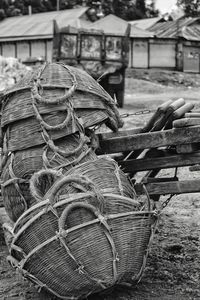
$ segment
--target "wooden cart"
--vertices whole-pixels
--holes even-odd
[[[185,103],[183,99],[179,99],[174,102],[169,101],[161,105],[143,128],[139,128],[121,131],[114,133],[108,132],[99,134],[99,145],[98,154],[108,154],[113,156],[121,167],[130,177],[135,186],[136,192],[141,195],[144,192],[143,185],[145,185],[148,192],[152,199],[158,200],[161,195],[173,194],[193,193],[200,192],[200,180],[196,179],[180,181],[177,175],[177,171],[178,167],[189,167],[189,171],[200,171],[200,113],[192,111],[193,105],[190,103]],[[162,169],[170,169],[174,169],[174,175],[171,177],[158,177]],[[141,174],[139,181],[135,180],[138,174]]]

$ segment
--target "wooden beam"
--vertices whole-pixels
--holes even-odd
[[[200,143],[191,143],[189,144],[177,145],[176,148],[177,153],[192,153],[200,149]]]
[[[141,171],[153,170],[158,169],[158,167],[161,169],[173,168],[178,167],[189,166],[197,164],[200,164],[200,150],[199,152],[189,153],[191,154],[186,154],[168,155],[164,157],[160,157],[136,159],[123,161],[122,160],[118,162],[118,163],[125,172],[129,173]]]
[[[200,180],[189,180],[187,181],[173,181],[165,182],[153,183],[149,183],[145,184],[147,190],[150,195],[160,195],[175,194],[194,193],[200,192]],[[136,192],[138,195],[143,194],[145,193],[141,184],[135,184],[135,188]]]
[[[107,131],[109,132],[98,133],[97,135],[99,139],[100,140],[104,140],[112,138],[127,136],[129,136],[140,133],[142,132],[142,128],[132,128],[134,129],[124,130],[120,130],[117,132]]]
[[[111,138],[99,139],[100,143],[100,147],[97,154],[105,154],[122,152],[127,151],[132,151],[140,149],[145,149],[161,147],[173,145],[178,145],[192,143],[196,143],[200,142],[200,126],[193,126],[195,127],[175,128],[170,130],[158,131],[159,132],[140,133],[126,136],[118,137]]]

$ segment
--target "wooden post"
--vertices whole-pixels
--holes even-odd
[[[58,12],[60,8],[60,0],[57,0],[57,6],[56,4],[57,10]]]
[[[148,70],[150,67],[150,42],[149,38],[147,43],[148,57]]]
[[[28,7],[28,14],[31,15],[32,15],[32,6],[30,4]]]

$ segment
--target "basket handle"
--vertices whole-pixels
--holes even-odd
[[[113,273],[114,281],[118,280],[117,279],[117,266],[118,256],[114,241],[110,231],[110,228],[105,218],[100,212],[97,208],[90,204],[81,202],[78,202],[70,204],[63,210],[58,222],[59,229],[58,236],[61,242],[67,251],[68,253],[72,258],[79,266],[81,269],[81,265],[77,261],[70,251],[70,250],[66,244],[66,240],[65,238],[67,234],[67,230],[65,230],[65,226],[67,219],[67,218],[72,210],[80,208],[83,208],[93,213],[93,214],[99,221],[99,222],[102,226],[103,231],[110,245],[112,251],[113,261]]]
[[[38,201],[42,201],[44,195],[42,192],[39,186],[39,183],[43,180],[44,176],[48,179],[49,179],[50,184],[54,185],[53,184],[57,179],[58,178],[62,176],[62,175],[61,171],[50,169],[43,169],[33,174],[29,181],[30,183],[29,185],[30,191],[33,197]],[[44,190],[43,192],[46,193]]]
[[[64,157],[68,157],[75,154],[80,151],[83,147],[88,141],[88,139],[84,134],[83,132],[79,132],[80,136],[80,142],[78,146],[74,149],[70,151],[71,150],[63,150],[57,146],[55,144],[50,138],[48,134],[46,132],[42,134],[43,138],[45,142],[53,152],[57,152],[59,154]]]
[[[66,229],[64,229],[67,219],[67,218],[71,211],[78,208],[83,208],[93,213],[94,216],[99,219],[100,223],[103,224],[108,231],[110,230],[108,225],[105,219],[98,209],[92,205],[87,203],[80,202],[76,202],[76,203],[69,204],[63,211],[59,219],[59,230],[61,231]]]
[[[82,192],[86,192],[86,188],[93,192],[96,196],[101,208],[104,202],[104,198],[103,196],[93,182],[88,178],[84,176],[78,175],[71,176],[66,176],[62,174],[57,171],[50,169],[48,170],[42,170],[36,173],[31,177],[30,184],[30,190],[33,196],[37,201],[41,201],[47,199],[49,199],[50,204],[52,205],[55,203],[55,199],[58,193],[63,186],[67,184],[74,183],[75,183],[77,188],[81,190]],[[37,184],[40,180],[41,176],[45,176],[43,175],[49,175],[54,177],[55,181],[49,189],[44,196],[42,194],[40,190],[37,185]]]
[[[59,124],[55,125],[50,125],[44,121],[44,120],[40,114],[36,105],[35,101],[33,100],[32,104],[35,114],[36,119],[39,121],[40,125],[44,127],[47,130],[60,130],[67,126],[69,123],[72,117],[71,114],[72,109],[69,107],[66,108],[67,114],[67,115],[63,122]]]
[[[77,83],[75,75],[68,69],[68,72],[71,74],[72,78],[72,85],[67,91],[65,88],[65,94],[61,97],[60,97],[53,99],[50,100],[42,98],[42,97],[39,93],[39,89],[43,89],[43,88],[40,83],[40,78],[37,78],[34,83],[32,90],[31,90],[33,98],[38,102],[40,103],[47,104],[61,104],[66,102],[66,100],[73,95],[77,87]]]
[[[73,175],[75,176],[68,175],[70,176],[64,176],[58,179],[52,186],[45,195],[44,198],[45,199],[49,199],[49,200],[52,206],[55,202],[55,199],[57,195],[60,190],[64,185],[72,183],[72,184],[75,183],[77,188],[83,192],[86,192],[86,187],[87,188],[95,194],[100,204],[100,208],[102,206],[104,202],[104,198],[98,189],[92,181],[88,178],[84,176],[78,175]]]

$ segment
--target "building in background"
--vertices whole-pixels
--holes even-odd
[[[49,12],[41,13],[30,15],[11,17],[7,18],[0,22],[0,55],[7,57],[15,57],[24,62],[30,59],[40,59],[48,61],[52,61],[52,50],[53,28],[53,20],[57,20],[56,21],[60,27],[66,26],[70,25],[76,27],[85,27],[87,23],[91,23],[87,16],[88,7],[80,7],[82,8],[70,9],[66,10]]]
[[[54,19],[60,28],[69,26],[80,29],[95,30],[101,30],[110,35],[123,35],[128,25],[130,26],[129,45],[129,61],[128,66],[132,68],[165,68],[173,70],[178,70],[186,72],[191,72],[200,73],[200,18],[184,18],[183,14],[179,11],[172,11],[171,15],[153,18],[130,21],[128,22],[113,15],[109,15],[96,21],[92,22],[88,12],[89,8],[84,7],[79,8],[20,16],[7,18],[0,22],[0,55],[7,57],[16,57],[22,62],[29,62],[32,60],[39,59],[47,61],[52,61],[53,51],[53,23]]]
[[[156,55],[157,67],[165,67],[162,57],[168,58],[168,65],[170,61],[171,68],[181,71],[187,72],[200,73],[200,18],[181,18],[174,21],[169,21],[165,23],[161,24],[156,24],[149,28],[150,32],[154,33],[155,37],[153,43],[154,41],[154,49],[150,48],[151,55]],[[150,67],[155,67],[155,64],[152,64],[152,59],[150,62]]]

